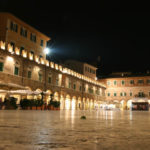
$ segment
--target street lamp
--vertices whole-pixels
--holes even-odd
[[[50,48],[46,47],[44,50],[45,56],[46,54],[46,59],[49,59],[47,57],[50,52]]]

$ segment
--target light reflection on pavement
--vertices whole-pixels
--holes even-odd
[[[88,111],[69,111],[65,110],[59,111],[23,111],[19,110],[15,111],[4,111],[0,110],[0,150],[45,150],[49,149],[60,150],[81,150],[79,149],[88,150],[127,150],[146,150],[150,149],[150,112],[142,112],[118,111],[98,111],[94,110]],[[84,115],[88,118],[85,120],[81,120],[80,117]]]

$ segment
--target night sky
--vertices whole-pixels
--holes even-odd
[[[145,70],[150,69],[150,57],[149,53],[150,45],[150,13],[146,12],[134,12],[132,8],[132,12],[127,12],[125,5],[123,8],[121,2],[112,3],[108,3],[108,1],[100,1],[100,4],[92,2],[87,2],[83,4],[71,1],[71,3],[67,3],[56,1],[49,1],[49,4],[42,0],[41,2],[37,2],[37,0],[24,1],[22,0],[18,3],[14,0],[0,0],[0,11],[5,11],[10,12],[52,38],[51,51],[51,57],[58,59],[69,59],[71,58],[88,62],[95,62],[100,55],[101,61],[101,67],[100,69],[101,73],[105,73],[115,71],[141,71]],[[142,10],[140,8],[138,11]]]

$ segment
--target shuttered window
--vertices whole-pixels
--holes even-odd
[[[3,66],[4,66],[3,62],[0,62],[0,71],[3,71]]]
[[[15,66],[14,74],[17,75],[19,75],[19,68]]]

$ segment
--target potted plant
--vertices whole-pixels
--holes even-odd
[[[36,110],[36,100],[32,99],[30,101],[30,106],[32,110]]]
[[[5,98],[4,102],[5,108],[5,109],[9,109],[7,110],[12,109],[17,109],[18,107],[16,103],[17,101],[17,99],[13,97],[8,97],[10,98]]]
[[[22,99],[20,102],[20,105],[23,110],[31,109],[30,108],[30,100],[26,99]]]
[[[60,102],[58,101],[54,101],[53,106],[54,106],[54,110],[60,110]]]
[[[58,101],[50,101],[49,107],[50,105],[50,110],[60,110],[60,102]]]
[[[36,99],[36,104],[37,110],[41,110],[42,108],[43,103],[44,105],[43,100],[38,99],[37,101]]]

